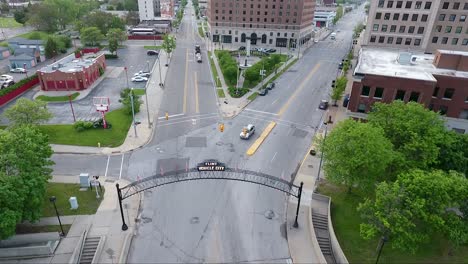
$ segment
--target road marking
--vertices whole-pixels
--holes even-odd
[[[262,111],[246,108],[244,109],[247,111],[248,111],[260,113],[272,115],[277,115],[279,114],[268,112]]]
[[[311,71],[302,82],[301,82],[299,86],[285,104],[280,110],[278,113],[279,117],[280,116],[286,111],[290,104],[295,98],[298,94],[305,86],[306,84],[312,76],[317,71],[320,66],[320,63],[318,63]]]
[[[276,103],[278,100],[279,99],[277,99],[273,101],[272,104],[272,105]]]
[[[160,127],[164,126],[168,126],[187,122],[192,122],[193,125],[193,120],[199,120],[210,119],[217,118],[215,119],[220,118],[217,115],[215,116],[201,117],[200,119],[200,117],[197,119],[193,119],[181,120],[176,122],[164,123],[159,125]]]
[[[119,180],[121,179],[122,175],[123,164],[124,160],[124,155],[126,154],[122,154],[122,157],[120,169]]]
[[[172,118],[170,117],[175,117],[185,115],[184,113],[182,113],[178,114],[170,115],[167,117]],[[163,117],[158,117],[158,120],[165,119],[165,116],[161,116]]]
[[[107,177],[108,170],[110,159],[110,155],[108,155],[107,163],[104,177]]]
[[[270,162],[271,163],[273,163],[274,160],[277,154],[277,153],[276,151],[273,157]]]
[[[184,90],[183,107],[183,112],[186,113],[187,105],[187,86],[188,68],[188,49],[187,47],[186,52],[186,58],[185,73]]]
[[[265,129],[260,136],[251,146],[247,151],[246,154],[250,156],[251,156],[255,153],[266,138],[271,132],[276,125],[276,122],[270,122],[270,123]]]
[[[195,87],[195,103],[196,113],[199,113],[199,103],[198,90],[198,86],[197,73],[195,70],[194,75],[195,81],[194,79]]]

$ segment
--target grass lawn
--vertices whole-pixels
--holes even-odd
[[[41,39],[46,40],[48,38],[49,34],[45,32],[39,31],[33,31],[26,33],[16,36],[19,37],[30,39]]]
[[[211,69],[214,81],[215,81],[215,86],[217,87],[221,87],[221,84],[219,80],[218,82],[218,73],[213,60],[212,56],[212,52],[208,51],[208,55],[210,62]]]
[[[0,27],[3,28],[13,28],[22,27],[23,25],[15,21],[14,18],[6,17],[0,17]]]
[[[160,45],[155,45],[157,46],[151,45],[153,46],[149,45],[151,46],[144,46],[145,49],[152,50],[159,50],[163,47]]]
[[[376,251],[378,244],[378,239],[369,240],[365,240],[360,237],[359,231],[359,227],[361,220],[359,215],[355,208],[363,199],[355,193],[348,194],[346,188],[322,183],[319,187],[319,193],[327,195],[332,197],[332,205],[331,212],[334,229],[340,244],[347,258],[350,263],[375,263],[376,257]],[[433,237],[432,243],[420,246],[420,249],[413,255],[407,252],[391,249],[391,242],[387,242],[384,247],[379,262],[382,263],[465,263],[468,258],[468,244],[458,249],[452,249],[450,257],[450,248],[446,240],[438,237]]]
[[[268,84],[275,81],[278,78],[285,72],[293,65],[298,61],[298,59],[294,59],[293,61],[289,63],[286,67],[274,76],[266,83],[264,84],[262,88],[265,89]]]
[[[134,94],[138,96],[141,96],[145,94],[146,90],[144,89],[134,89]]]
[[[101,147],[116,147],[121,145],[125,140],[128,131],[132,121],[131,115],[127,115],[124,109],[122,108],[110,112],[106,114],[106,121],[112,124],[112,129],[91,129],[80,132],[77,132],[73,127],[73,125],[44,125],[40,126],[40,129],[49,136],[49,142],[53,144],[59,144],[83,146],[92,146],[97,147],[99,142],[101,143]]]
[[[198,25],[198,32],[201,38],[204,38],[204,35],[203,30],[201,25]]]
[[[49,197],[54,196],[56,197],[56,205],[60,215],[88,215],[95,214],[100,204],[105,191],[103,187],[100,193],[101,199],[96,199],[96,190],[88,188],[88,191],[80,191],[80,185],[78,184],[52,183],[48,183],[47,189],[44,202],[43,211],[43,217],[47,217],[56,216],[56,213],[52,203],[49,201]],[[69,201],[68,201],[70,197],[76,197],[78,202],[78,210],[71,210]]]
[[[60,102],[69,101],[69,97],[68,95],[62,96],[49,96],[41,95],[37,97],[36,96],[36,100],[40,100],[50,102]],[[71,95],[71,99],[73,100],[77,97],[78,97],[80,93],[76,92],[72,94]]]
[[[217,89],[217,94],[219,98],[225,98],[225,94],[223,89]]]
[[[23,224],[18,224],[16,227],[16,234],[26,234],[35,233],[54,232],[61,232],[60,225],[37,226],[34,226]],[[62,224],[63,231],[67,234],[71,227],[71,225],[64,225]]]
[[[258,96],[258,92],[255,92],[249,96],[248,99],[248,100],[252,101],[256,99],[255,98]]]

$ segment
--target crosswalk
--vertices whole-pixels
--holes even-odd
[[[195,125],[201,120],[215,120],[220,118],[219,114],[216,112],[213,113],[197,114],[188,115],[183,113],[178,114],[168,115],[168,119],[166,121],[166,115],[158,117],[158,126],[167,126],[184,123],[191,123]]]

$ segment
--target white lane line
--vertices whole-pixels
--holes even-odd
[[[110,159],[110,155],[108,155],[107,163],[104,177],[107,177],[108,170]]]
[[[121,179],[122,175],[122,171],[124,159],[124,155],[126,154],[122,154],[122,157],[120,169],[119,180]]]
[[[274,160],[277,154],[277,153],[276,151],[273,157],[270,162],[271,163],[273,163]]]
[[[277,99],[273,101],[271,105],[275,104],[278,100],[279,99]]]
[[[272,115],[276,115],[275,116],[279,114],[268,112],[262,111],[246,108],[244,109],[247,111],[248,111],[260,113]]]
[[[167,116],[170,117],[168,118],[175,117],[185,115],[184,113],[180,113],[182,114],[177,114]],[[165,119],[165,116],[161,116],[163,117],[158,117],[159,120],[164,119]]]
[[[160,127],[165,126],[167,126],[177,124],[188,122],[192,122],[194,121],[190,119],[188,120],[182,120],[182,121],[166,123],[159,125]],[[209,117],[204,117],[196,119],[196,120],[200,120],[209,119],[218,118],[218,116],[213,116]]]

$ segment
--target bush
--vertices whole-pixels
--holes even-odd
[[[118,55],[116,54],[105,54],[105,58],[108,59],[117,59],[118,57]]]
[[[72,47],[72,41],[70,37],[68,36],[62,35],[58,35],[60,36],[56,36],[57,42],[59,42],[63,44],[63,47],[67,49]]]
[[[104,73],[104,69],[101,67],[99,67],[99,74],[101,77]]]
[[[228,51],[215,51],[215,53],[218,59],[221,70],[223,74],[225,80],[228,85],[236,85],[237,79],[237,61],[232,57],[230,52]]]
[[[73,124],[74,129],[78,132],[80,132],[93,128],[93,122],[85,121],[78,121]]]
[[[246,88],[241,88],[237,89],[234,87],[229,87],[228,90],[230,95],[234,98],[239,98],[241,97],[250,91],[250,89]],[[239,92],[238,94],[236,93],[237,91]]]
[[[38,78],[37,75],[38,74],[35,74],[31,76],[21,80],[13,85],[6,88],[0,90],[0,96],[6,95],[7,94],[19,88],[30,81],[36,78]]]

